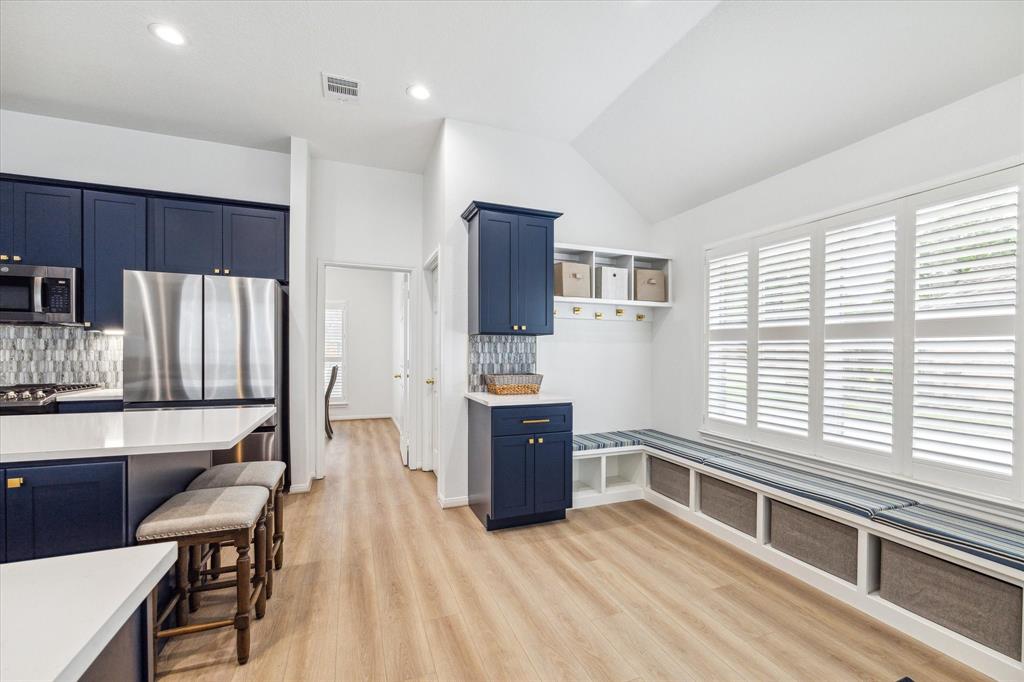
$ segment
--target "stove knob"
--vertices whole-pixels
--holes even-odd
[[[34,393],[33,397],[38,400],[43,400],[46,396],[46,395],[42,390],[38,390]]]
[[[24,391],[18,395],[18,398],[24,400],[30,400],[32,396],[31,395],[28,391]]]
[[[0,395],[0,400],[8,401],[12,401],[17,399],[17,394],[13,391],[8,391]]]

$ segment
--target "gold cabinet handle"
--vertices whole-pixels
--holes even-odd
[[[519,331],[519,325],[513,325],[513,330]]]
[[[435,382],[436,381],[432,378],[424,380],[426,381],[424,382],[429,385],[433,385]]]
[[[220,268],[214,268],[214,274],[220,274]]]
[[[8,478],[6,482],[6,487],[9,489],[19,488],[23,485],[24,481],[24,477],[16,477],[14,478]]]
[[[22,257],[17,255],[13,256],[13,262],[18,262],[22,261]]]
[[[521,330],[525,331],[527,328],[527,326],[525,325],[521,325]]]
[[[0,254],[0,261],[5,261],[9,260],[9,256],[5,254]]]
[[[543,438],[538,438],[538,444],[543,444],[544,440]]]
[[[521,424],[543,424],[550,423],[550,418],[543,418],[541,419],[527,419],[521,420]]]
[[[224,272],[225,276],[226,275],[230,273],[230,269],[226,268],[225,268],[223,272]]]
[[[529,438],[528,443],[529,444],[533,444],[535,443],[535,439],[533,438]]]

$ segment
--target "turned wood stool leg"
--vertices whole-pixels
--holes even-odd
[[[255,534],[255,587],[258,591],[255,607],[255,614],[257,619],[262,619],[266,611],[267,597],[266,586],[267,564],[267,547],[266,512],[264,511],[257,523]]]
[[[219,541],[212,544],[210,561],[211,571],[210,575],[211,579],[216,580],[220,577],[220,569],[222,565],[221,548]]]
[[[281,483],[274,492],[275,502],[274,543],[277,547],[275,558],[275,568],[278,569],[282,568],[284,555],[283,549],[284,531],[284,509],[282,485]]]
[[[179,543],[176,567],[176,587],[178,599],[176,605],[176,617],[178,626],[188,625],[189,619],[189,555],[190,557],[189,545],[185,544]]]
[[[247,663],[250,649],[249,616],[251,584],[251,574],[250,570],[251,562],[249,555],[250,546],[249,529],[244,529],[237,534],[235,544],[238,557],[236,563],[236,595],[237,599],[235,620],[237,657],[239,664]]]
[[[202,559],[202,545],[192,545],[189,549],[189,561],[188,578],[190,587],[189,594],[189,611],[193,613],[199,609],[200,605],[200,592],[190,589],[199,586],[201,574],[200,574]]]
[[[275,530],[275,496],[272,492],[268,497],[268,501],[266,517],[266,577],[265,590],[267,599],[272,598],[273,590],[274,558],[274,548],[273,539]]]

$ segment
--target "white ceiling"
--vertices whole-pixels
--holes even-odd
[[[1024,2],[971,2],[731,2],[722,4],[631,86],[574,141],[574,145],[649,221],[661,220],[835,150],[1024,72]]]
[[[0,107],[15,110],[286,152],[290,134],[309,139],[316,156],[399,170],[420,172],[444,116],[571,141],[619,94],[713,8],[716,2],[247,2],[5,2],[0,3]],[[325,100],[321,97],[320,71],[359,78],[365,92],[358,106]],[[173,23],[187,35],[189,45],[177,49],[155,40],[146,29],[151,22]],[[403,92],[412,81],[428,84],[434,96],[426,102],[414,101]]]

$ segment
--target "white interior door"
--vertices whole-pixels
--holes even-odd
[[[429,399],[431,407],[431,436],[428,450],[429,454],[425,459],[423,468],[432,471],[440,460],[440,354],[441,347],[440,338],[440,312],[438,270],[436,266],[431,272],[431,335],[430,374],[431,378]]]
[[[399,345],[399,377],[400,393],[398,415],[399,440],[403,464],[408,466],[411,430],[409,384],[411,372],[411,336],[409,275],[404,273],[400,279],[400,290],[399,311],[400,325],[396,333]]]

